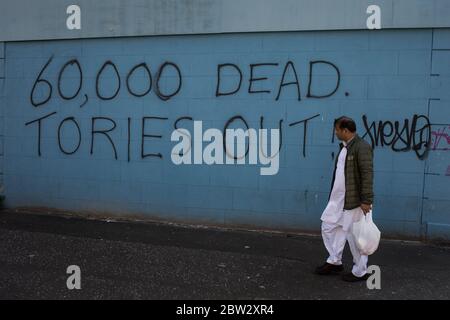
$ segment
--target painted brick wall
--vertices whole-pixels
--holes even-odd
[[[449,186],[450,170],[449,151],[450,153],[450,127],[448,119],[450,118],[450,29],[436,29],[433,35],[432,66],[431,88],[430,97],[432,98],[429,103],[429,113],[430,117],[436,125],[433,126],[432,133],[434,138],[429,157],[426,163],[426,172],[424,182],[424,188],[423,219],[428,237],[433,238],[439,237],[444,238],[449,238],[450,214],[450,190]]]
[[[344,113],[356,120],[359,134],[375,147],[375,218],[384,234],[400,237],[450,237],[450,176],[449,129],[450,50],[449,29],[304,32],[125,38],[6,43],[6,71],[4,147],[4,176],[7,206],[42,206],[122,214],[142,214],[172,220],[281,229],[319,230],[321,213],[325,207],[330,187],[334,158],[338,150],[337,141],[333,139],[333,120]],[[262,116],[264,128],[278,128],[281,119],[282,139],[279,173],[273,176],[260,176],[259,165],[174,165],[170,155],[175,142],[169,140],[177,119],[188,116],[203,121],[204,129],[212,127],[222,129],[230,118],[241,115],[250,128],[259,128]],[[156,95],[159,66],[169,61],[179,68],[182,78],[181,91],[166,101]],[[218,65],[230,63],[238,66],[243,75],[240,90],[232,95],[216,96]],[[92,153],[92,117],[107,117],[117,124],[109,134],[115,148],[104,134],[95,134]],[[179,83],[175,68],[169,65],[159,77],[159,88],[162,93],[174,92]],[[239,81],[237,70],[229,66],[221,72],[220,91],[233,91]],[[127,76],[135,65],[147,62],[154,83],[150,92],[141,98],[128,92],[143,93],[148,88],[149,78],[142,68],[136,69],[129,78],[130,91],[127,87]],[[119,71],[121,87],[114,98],[103,100],[97,96],[113,97],[119,81],[111,64],[107,66],[96,81],[100,69],[106,61],[111,61]],[[278,64],[253,67],[253,78],[268,78],[252,82],[252,90],[270,91],[262,93],[248,93],[251,64]],[[283,83],[295,81],[294,67],[300,84],[300,101],[296,85],[283,86],[277,99],[285,68],[289,61]],[[142,138],[142,117],[167,117],[146,121],[145,134],[163,136]],[[105,130],[112,127],[111,120],[96,120],[95,128]],[[82,85],[77,95],[72,99],[81,84],[77,64],[63,65],[76,58],[82,70]],[[38,152],[38,122],[31,122],[50,114],[41,123],[40,156]],[[192,121],[183,118],[177,125],[192,131]],[[146,153],[161,153],[162,157],[141,157],[142,150]],[[52,88],[50,100],[34,107],[30,95],[36,105],[49,97],[49,83]],[[58,143],[58,128],[61,124],[60,143],[67,154],[62,152]],[[229,128],[244,127],[238,119]],[[41,79],[32,91],[41,69]],[[305,133],[304,123],[294,123],[308,119]],[[325,61],[314,64],[310,73],[310,62]]]
[[[4,191],[3,168],[3,163],[4,139],[3,141],[4,133],[4,119],[5,101],[4,97],[5,93],[5,46],[3,42],[0,42],[0,197],[4,196]]]

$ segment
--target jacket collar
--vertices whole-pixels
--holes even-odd
[[[355,135],[347,145],[346,144],[347,149],[351,147],[356,140],[359,139],[359,135],[357,134],[355,134]],[[343,142],[341,142],[340,145],[341,149],[342,148],[345,146]]]

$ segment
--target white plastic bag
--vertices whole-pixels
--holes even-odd
[[[352,229],[352,233],[354,237],[357,246],[361,254],[366,255],[370,255],[374,253],[377,249],[379,244],[381,233],[377,227],[374,223],[372,219],[372,210],[364,216],[364,214],[359,221],[353,223]]]

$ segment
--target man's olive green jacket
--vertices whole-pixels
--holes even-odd
[[[370,144],[356,134],[347,146],[347,153],[345,165],[345,199],[344,210],[350,210],[359,207],[362,203],[367,204],[373,204],[373,152]],[[330,193],[328,200],[330,199],[331,193],[334,183],[337,164],[338,160],[338,156],[336,156],[333,178]],[[340,151],[345,146],[341,141],[340,146]]]

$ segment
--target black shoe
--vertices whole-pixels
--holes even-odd
[[[347,282],[354,282],[365,281],[369,278],[369,274],[366,273],[366,274],[360,277],[355,276],[354,274],[350,272],[351,273],[347,273],[342,276],[342,279]]]
[[[315,273],[321,275],[334,275],[338,274],[344,270],[343,265],[335,265],[327,263],[324,263],[324,264],[320,266],[315,269]]]

